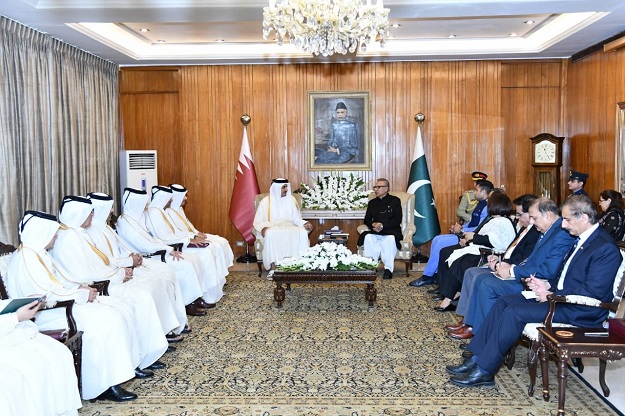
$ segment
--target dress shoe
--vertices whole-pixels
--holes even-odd
[[[428,290],[427,293],[431,294],[436,295],[440,294],[440,289],[441,288],[437,287],[436,288]]]
[[[147,367],[147,369],[152,370],[156,370],[165,368],[166,366],[167,365],[162,362],[157,360],[154,363]]]
[[[383,279],[389,280],[388,279],[393,279],[393,274],[390,270],[386,269],[384,270]]]
[[[192,332],[191,328],[187,325],[185,325],[184,329],[180,332],[183,334],[188,334]]]
[[[473,361],[472,356],[468,358],[464,358],[463,363],[459,365],[447,365],[446,370],[449,374],[456,375],[464,374],[469,372],[473,370],[477,365],[475,361]]]
[[[417,279],[410,282],[409,285],[415,287],[419,287],[436,283],[436,278],[433,276],[423,275],[422,277]]]
[[[449,336],[455,339],[459,339],[460,340],[465,339],[469,339],[473,337],[473,333],[472,332],[473,328],[470,326],[466,326],[464,327],[459,329],[455,331],[449,332]]]
[[[437,301],[442,301],[444,298],[445,297],[440,294],[439,294],[432,296],[432,300]]]
[[[443,308],[444,307],[435,307],[434,310],[438,312],[451,312],[456,310],[456,306],[449,304],[449,305]]]
[[[459,348],[464,351],[465,350],[469,349],[468,348],[468,344],[464,343],[462,344],[460,344]]]
[[[455,385],[461,387],[493,386],[495,387],[494,374],[487,373],[483,371],[476,365],[470,372],[450,377],[450,382]]]
[[[109,400],[117,402],[122,402],[134,400],[138,397],[135,393],[130,392],[124,389],[119,385],[114,386],[110,387],[104,392],[97,397],[97,400]]]
[[[144,379],[149,378],[154,376],[154,373],[151,371],[147,369],[144,369],[142,370],[138,368],[137,368],[133,371],[135,371],[135,378],[140,379]]]
[[[186,312],[186,314],[192,316],[205,316],[206,312],[205,311],[198,308],[192,304],[185,306]]]
[[[169,345],[167,348],[166,353],[170,353],[176,351],[176,347]]]
[[[466,325],[463,320],[461,320],[455,324],[449,324],[444,327],[449,331],[454,331],[466,326]]]
[[[208,309],[216,308],[214,307],[217,306],[213,303],[208,303],[203,300],[204,299],[198,298],[194,303],[193,301],[193,305],[199,308]]]

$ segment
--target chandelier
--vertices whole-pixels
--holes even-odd
[[[365,53],[368,43],[379,41],[382,48],[389,33],[388,8],[383,8],[383,0],[269,0],[269,7],[264,7],[263,18],[263,38],[267,40],[272,30],[276,32],[278,44],[281,46],[286,38],[298,48],[306,52],[326,57],[338,53],[344,54],[348,52],[353,53],[359,46],[361,51]]]

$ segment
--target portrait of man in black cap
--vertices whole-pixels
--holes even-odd
[[[335,116],[332,122],[329,141],[325,150],[320,150],[316,152],[316,163],[338,164],[345,163],[362,163],[362,158],[360,150],[360,137],[357,124],[347,118],[348,112],[347,106],[343,101],[339,101],[336,105],[335,110]]]

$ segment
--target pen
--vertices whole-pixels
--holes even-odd
[[[583,335],[590,337],[606,337],[610,334],[607,332],[587,332]]]

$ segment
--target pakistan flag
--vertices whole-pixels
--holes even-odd
[[[416,227],[416,231],[413,237],[413,245],[419,246],[428,242],[441,232],[432,188],[425,155],[421,133],[421,127],[419,124],[417,134],[416,143],[411,164],[410,173],[407,192],[415,194],[414,223]]]

